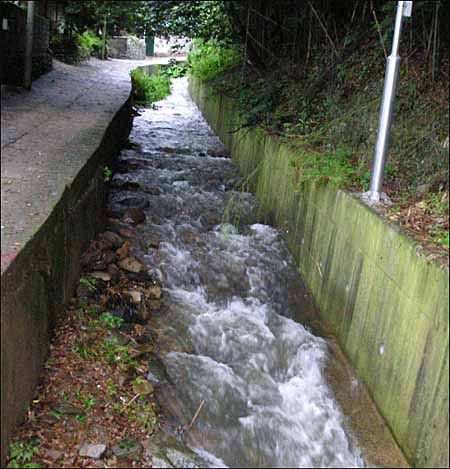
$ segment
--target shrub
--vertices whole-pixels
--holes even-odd
[[[102,47],[102,42],[101,38],[91,31],[87,30],[81,34],[75,34],[75,39],[78,45],[86,49],[91,53],[100,51]]]
[[[219,74],[227,69],[240,62],[241,56],[239,50],[216,40],[210,40],[206,42],[200,41],[196,41],[194,50],[188,56],[188,62],[193,74],[202,80],[210,80],[214,78]]]
[[[147,106],[155,102],[163,99],[169,95],[171,91],[171,82],[170,77],[161,74],[159,75],[147,75],[140,69],[135,69],[130,72],[132,82],[133,94],[133,99],[136,104]]]

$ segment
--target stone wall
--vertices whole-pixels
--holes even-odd
[[[323,317],[329,324],[368,388],[376,404],[412,465],[416,467],[449,468],[449,274],[435,263],[426,259],[418,247],[395,226],[388,223],[351,194],[327,184],[310,184],[300,188],[290,165],[294,152],[263,133],[261,129],[247,129],[231,132],[240,127],[238,113],[230,99],[215,95],[209,86],[191,78],[190,93],[207,120],[229,150],[245,176],[253,175],[250,182],[265,210],[271,212],[282,231],[302,275],[314,295]]]
[[[146,48],[145,41],[141,39],[137,40],[129,37],[114,37],[109,40],[108,45],[108,52],[109,56],[113,58],[135,60],[144,60],[146,57]]]
[[[0,6],[0,20],[8,19],[8,30],[0,29],[0,77],[1,83],[15,85],[19,85],[23,82],[24,66],[26,23],[26,11],[10,3],[3,2]],[[52,64],[52,58],[48,51],[49,43],[49,21],[45,18],[35,15],[34,21],[33,40],[33,60],[32,77],[35,79],[51,70]]]

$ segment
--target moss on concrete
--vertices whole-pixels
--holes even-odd
[[[271,212],[282,231],[301,272],[313,293],[324,318],[332,327],[341,345],[365,382],[375,402],[412,465],[419,467],[448,467],[449,421],[448,395],[449,375],[448,354],[449,333],[448,272],[421,256],[417,246],[396,228],[388,223],[350,194],[326,184],[305,184],[300,187],[290,161],[296,157],[294,151],[282,146],[258,129],[239,129],[239,117],[230,100],[223,96],[215,96],[207,85],[191,77],[190,86],[191,95],[212,127],[230,151],[244,175],[254,174],[254,189],[264,209]]]

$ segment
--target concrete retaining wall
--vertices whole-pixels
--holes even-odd
[[[416,245],[395,227],[389,224],[349,193],[325,184],[310,184],[300,189],[290,165],[293,151],[279,144],[259,129],[229,132],[239,127],[238,114],[229,98],[214,95],[208,85],[191,78],[190,93],[211,126],[220,137],[245,175],[253,175],[251,183],[264,208],[273,214],[297,262],[300,271],[313,293],[324,318],[328,322],[371,393],[374,400],[412,465],[419,467],[449,467],[449,364],[449,334],[448,271],[420,256]]]
[[[78,282],[80,271],[79,258],[89,242],[106,224],[105,214],[106,193],[103,171],[105,165],[113,166],[113,159],[128,138],[132,123],[131,102],[129,99],[112,120],[98,148],[71,184],[67,187],[60,200],[45,223],[17,256],[1,277],[1,460],[3,465],[7,454],[9,438],[16,425],[25,417],[27,408],[33,397],[47,351],[52,328],[58,315],[72,296]]]

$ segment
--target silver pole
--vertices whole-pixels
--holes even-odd
[[[398,53],[403,19],[403,16],[410,16],[412,2],[402,1],[398,1],[397,10],[392,48],[391,54],[387,60],[384,88],[380,112],[380,116],[376,143],[374,155],[372,176],[369,193],[370,200],[378,202],[382,195],[382,187],[390,133],[391,123],[394,106],[400,60]]]
[[[27,7],[26,39],[25,49],[24,68],[24,79],[23,86],[27,89],[31,89],[32,79],[32,59],[33,39],[34,17],[35,1],[29,1]]]

